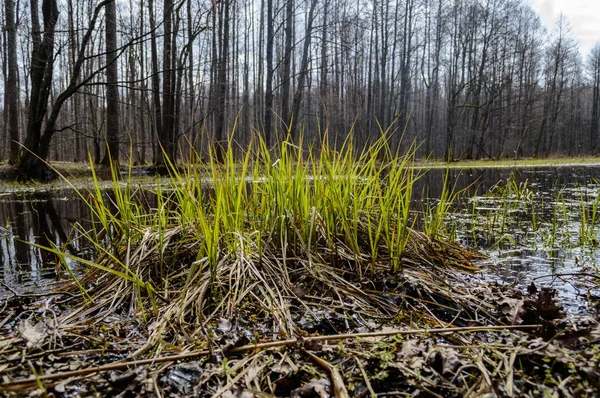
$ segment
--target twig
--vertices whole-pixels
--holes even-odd
[[[354,357],[354,358],[360,370],[364,380],[367,388],[371,395],[372,396],[376,396],[376,394],[372,387],[367,374],[359,358],[355,356]]]
[[[107,353],[114,354],[121,353],[122,351],[123,350],[109,349],[102,348],[100,349],[93,349],[77,351],[59,352],[54,356],[61,357],[65,357],[81,355],[90,355],[103,354]]]
[[[207,356],[212,353],[208,350],[200,350],[177,355],[130,361],[126,362],[119,362],[72,371],[53,374],[41,375],[36,378],[31,377],[26,379],[14,380],[7,383],[0,384],[0,390],[8,390],[13,389],[18,386],[28,385],[40,381],[57,380],[114,370],[124,369],[134,366],[149,365],[166,362],[170,362],[194,358],[203,356]],[[518,330],[536,329],[541,325],[513,325],[509,326],[503,326],[448,328],[426,329],[399,330],[393,331],[330,335],[310,337],[304,339],[304,344],[309,341],[341,340],[355,338],[383,337],[399,335],[430,334],[487,331]],[[223,354],[229,354],[257,350],[265,350],[280,347],[296,345],[297,339],[286,339],[288,340],[274,341],[265,343],[251,344],[233,348]]]
[[[312,359],[329,372],[331,377],[334,393],[335,398],[349,398],[347,390],[344,384],[343,379],[338,369],[330,364],[326,361],[314,354],[308,351],[302,347],[299,348]]]
[[[10,291],[14,296],[19,297],[20,297],[20,294],[10,287],[10,286],[3,282],[0,282],[0,284]]]
[[[584,276],[589,277],[595,279],[600,279],[600,276],[598,275],[593,274],[589,273],[585,273],[581,272],[583,273],[560,273],[544,275],[533,278],[531,279],[536,280],[546,278],[554,278],[568,276]]]
[[[159,363],[168,362],[192,358],[210,354],[209,350],[203,351],[196,351],[184,354],[171,356],[147,359],[137,361],[119,362],[72,371],[63,372],[54,374],[50,374],[18,380],[14,380],[8,383],[0,384],[0,390],[14,390],[14,387],[27,385],[39,381],[60,380],[75,377],[88,375],[112,370],[116,370],[128,368],[131,366],[149,365]]]
[[[398,335],[431,334],[436,334],[462,332],[492,331],[513,330],[528,330],[540,328],[542,325],[509,325],[507,326],[481,326],[467,327],[445,328],[419,329],[400,330],[380,332],[372,332],[316,336],[312,337],[304,338],[305,342],[315,341],[340,340],[355,338],[386,337]],[[292,338],[288,340],[277,341],[253,345],[248,345],[230,349],[230,353],[245,351],[254,347],[262,349],[266,349],[281,346],[294,344],[298,341]]]
[[[1,321],[0,322],[0,327],[4,326],[4,324],[8,322],[15,314],[15,313],[16,312],[11,310],[9,314]]]
[[[21,294],[16,291],[8,285],[5,283],[0,281],[0,284],[10,291],[15,297],[22,298],[36,298],[49,296],[56,295],[66,295],[72,297],[78,297],[74,294],[69,292],[61,291],[53,291],[42,293],[35,293]]]

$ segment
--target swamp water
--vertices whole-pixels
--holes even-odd
[[[514,285],[524,290],[533,282],[538,286],[550,286],[556,289],[565,308],[572,314],[583,314],[592,310],[591,306],[600,296],[600,285],[589,276],[600,274],[600,212],[598,207],[600,188],[600,166],[576,167],[563,166],[554,168],[521,169],[517,171],[509,169],[453,169],[449,170],[448,186],[455,191],[462,191],[460,198],[453,203],[453,210],[445,216],[447,233],[459,242],[479,249],[490,257],[481,263],[485,268],[479,277],[505,285]],[[61,247],[69,242],[68,250],[83,256],[89,249],[86,239],[79,236],[81,230],[73,227],[77,222],[86,230],[91,228],[90,214],[86,204],[69,190],[13,191],[0,191],[0,261],[3,265],[0,271],[0,299],[15,292],[24,293],[40,292],[68,277],[57,266],[56,258],[33,245]],[[423,208],[435,206],[443,190],[446,170],[430,170],[414,185],[415,197],[432,199],[417,200]],[[69,266],[76,269],[77,265],[71,262]]]

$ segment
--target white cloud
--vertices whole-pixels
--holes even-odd
[[[547,28],[551,30],[561,12],[567,17],[572,29],[571,34],[579,43],[581,54],[586,56],[595,43],[600,41],[600,0],[529,0],[534,10],[539,14],[542,21]]]

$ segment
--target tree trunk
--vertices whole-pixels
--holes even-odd
[[[328,85],[327,78],[327,70],[328,66],[327,55],[328,26],[329,22],[328,18],[329,10],[329,0],[324,0],[323,9],[323,28],[321,40],[321,62],[320,71],[321,75],[319,85],[319,116],[321,125],[326,125],[326,115],[327,111],[326,106]]]
[[[187,24],[188,46],[187,50],[188,54],[187,85],[187,97],[189,102],[188,109],[189,126],[191,151],[193,154],[197,138],[196,133],[197,129],[195,123],[196,116],[195,115],[196,102],[195,87],[193,83],[194,63],[194,42],[195,36],[193,32],[192,19],[192,13],[191,0],[186,0],[187,18]],[[192,158],[196,159],[193,155]]]
[[[52,178],[44,162],[47,157],[49,148],[49,139],[47,136],[42,142],[42,128],[47,109],[48,101],[52,84],[54,57],[54,44],[55,28],[58,17],[58,10],[56,0],[42,0],[42,12],[44,28],[43,37],[40,31],[37,0],[31,0],[32,35],[31,78],[31,92],[28,119],[27,136],[24,143],[25,148],[22,150],[18,165],[19,178],[26,179],[46,180]]]
[[[302,92],[304,89],[305,80],[308,73],[308,55],[310,47],[314,18],[314,14],[316,6],[317,0],[312,0],[309,13],[302,57],[299,75],[293,101],[293,107],[292,116],[294,121],[291,127],[291,134],[293,142],[299,142],[298,130],[300,122],[300,109],[302,98]]]
[[[401,59],[401,80],[400,103],[399,107],[400,113],[398,124],[399,128],[406,130],[410,111],[409,105],[411,86],[410,75],[413,47],[412,38],[414,33],[413,30],[413,24],[414,0],[407,0],[405,7],[404,26],[404,40]],[[398,140],[395,144],[401,144]]]
[[[162,124],[161,134],[158,136],[161,148],[159,148],[160,153],[157,158],[159,166],[166,166],[169,159],[175,163],[174,124],[176,123],[174,113],[174,89],[173,78],[175,75],[173,68],[173,44],[172,42],[173,0],[164,0],[163,26],[164,30],[163,45],[163,67],[162,96],[163,100],[162,105],[162,120],[157,121]]]
[[[293,121],[291,120],[292,116],[290,113],[290,97],[292,74],[291,75],[293,34],[294,4],[294,0],[287,0],[286,9],[286,15],[284,61],[282,76],[282,99],[281,97],[282,105],[281,116],[284,124],[283,128],[286,132]]]
[[[154,115],[152,119],[153,125],[153,136],[152,142],[158,141],[163,135],[163,129],[161,111],[160,86],[160,78],[158,68],[158,56],[155,15],[154,4],[154,0],[148,0],[149,15],[149,19],[151,34],[151,73],[152,99]],[[153,164],[158,165],[163,159],[162,150],[157,144],[154,148],[154,157]]]
[[[273,75],[274,71],[273,58],[274,34],[273,0],[267,0],[267,32],[266,55],[266,79],[264,119],[264,137],[266,146],[270,147],[272,139],[273,129],[272,125],[273,105]]]
[[[222,48],[221,46],[220,56],[217,74],[217,110],[215,131],[216,145],[216,151],[217,161],[223,162],[225,154],[225,122],[227,99],[227,66],[229,46],[230,10],[230,0],[225,0],[223,6],[223,31],[221,40]]]
[[[10,141],[10,152],[9,163],[16,164],[18,160],[20,146],[19,129],[19,97],[17,75],[18,74],[16,41],[17,35],[15,21],[16,10],[14,0],[5,0],[5,12],[7,39],[6,47],[7,51],[8,75],[5,90],[5,109],[8,119],[8,130]]]
[[[116,14],[116,5],[114,0],[106,5],[105,11],[106,29],[106,80],[107,84],[106,91],[106,99],[107,103],[106,116],[106,130],[107,150],[101,163],[105,165],[109,165],[111,161],[118,165],[119,159],[119,151],[120,129],[118,76],[117,51]]]
[[[91,38],[101,9],[113,0],[104,0],[95,7],[92,17],[81,44],[68,87],[58,95],[54,101],[51,111],[48,116],[42,134],[42,127],[46,113],[52,81],[54,53],[54,30],[58,15],[56,0],[43,0],[42,6],[44,26],[43,40],[40,32],[37,9],[37,0],[31,0],[32,28],[32,39],[33,43],[31,75],[32,84],[27,135],[25,142],[25,148],[22,152],[17,169],[19,178],[26,179],[46,180],[54,177],[54,173],[49,171],[45,162],[48,156],[51,140],[55,132],[55,126],[63,104],[84,85],[101,71],[95,71],[80,82],[79,78],[84,62],[87,58],[86,49]]]
[[[598,153],[598,135],[600,127],[600,42],[598,42],[591,51],[589,58],[589,65],[590,71],[593,77],[592,82],[592,98],[591,121],[589,135],[589,147],[592,154]]]

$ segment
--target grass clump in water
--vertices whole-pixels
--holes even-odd
[[[413,229],[414,221],[411,211],[412,188],[419,175],[413,168],[414,149],[401,156],[392,151],[383,137],[361,153],[357,152],[350,139],[337,151],[322,142],[318,151],[312,146],[283,141],[276,151],[270,151],[260,139],[253,141],[240,159],[234,157],[234,143],[230,140],[223,162],[218,162],[214,152],[210,153],[207,176],[191,165],[183,170],[171,164],[168,188],[155,187],[156,205],[146,209],[135,202],[128,182],[117,182],[119,176],[113,173],[115,202],[108,206],[97,189],[88,202],[100,222],[100,229],[91,234],[92,240],[110,233],[109,248],[94,241],[101,255],[93,262],[83,262],[91,268],[80,283],[85,286],[93,280],[95,287],[88,292],[97,313],[109,313],[127,308],[130,313],[154,311],[153,318],[160,324],[140,351],[148,350],[167,336],[183,335],[194,341],[206,333],[218,318],[230,319],[242,311],[251,311],[280,333],[293,337],[299,332],[295,317],[289,310],[289,297],[300,297],[309,293],[334,299],[359,298],[368,309],[377,312],[390,309],[377,295],[366,294],[362,286],[368,278],[376,282],[377,289],[386,290],[388,281],[413,270],[421,272],[421,281],[454,267],[471,271],[478,268],[470,261],[478,256],[454,244],[437,240],[434,227],[430,236]],[[456,302],[438,280],[432,289]],[[73,319],[91,312],[83,308],[69,315]],[[435,323],[435,316],[419,315]]]
[[[88,203],[99,222],[99,229],[89,234],[100,255],[93,261],[83,261],[90,268],[79,284],[88,287],[89,304],[67,315],[71,322],[92,313],[99,317],[114,313],[140,314],[155,325],[137,354],[156,348],[157,344],[184,336],[189,343],[206,345],[219,319],[247,318],[260,319],[261,331],[268,324],[273,333],[296,337],[304,325],[299,325],[302,311],[312,311],[307,304],[301,304],[301,311],[290,309],[290,300],[304,301],[304,297],[320,297],[333,302],[360,301],[359,313],[402,319],[420,319],[427,326],[441,324],[435,313],[438,301],[443,297],[443,311],[468,316],[471,298],[452,292],[458,289],[439,276],[452,277],[453,270],[473,271],[478,269],[471,261],[479,256],[455,244],[438,240],[439,228],[429,223],[430,235],[415,230],[411,204],[413,183],[421,176],[413,169],[414,149],[403,155],[392,152],[385,137],[359,153],[348,139],[338,151],[322,142],[318,151],[312,146],[285,141],[274,151],[269,150],[261,140],[254,140],[240,159],[235,157],[234,143],[230,140],[222,162],[217,161],[216,153],[211,150],[205,174],[191,164],[183,169],[170,164],[168,184],[134,194],[129,183],[113,173],[114,200],[108,204],[99,190],[93,190]],[[410,293],[405,300],[390,302],[380,296],[407,283],[407,275],[411,275]],[[344,330],[352,330],[365,323],[351,316],[344,321]],[[134,198],[156,196],[153,207],[141,206]],[[110,235],[107,247],[98,238]],[[408,307],[421,309],[414,313],[403,313]]]
[[[103,350],[122,349],[129,362],[107,364],[104,370],[192,359],[193,386],[216,397],[244,384],[252,390],[269,391],[272,396],[290,396],[292,391],[281,390],[289,380],[307,385],[328,373],[335,396],[346,397],[356,381],[365,380],[373,394],[377,391],[413,391],[426,385],[440,396],[463,395],[484,378],[464,370],[476,368],[488,372],[506,368],[506,385],[513,385],[513,365],[518,356],[499,351],[497,362],[482,363],[478,353],[472,361],[460,354],[462,365],[447,374],[441,367],[432,373],[428,366],[441,365],[452,344],[457,351],[490,348],[490,334],[505,328],[528,328],[540,319],[534,300],[525,325],[520,325],[519,300],[492,286],[470,283],[457,272],[478,270],[472,261],[480,256],[444,239],[446,228],[443,218],[454,198],[447,186],[436,206],[428,206],[423,233],[414,229],[413,186],[420,176],[413,167],[414,151],[401,155],[391,151],[385,137],[358,153],[349,140],[337,151],[321,142],[320,148],[284,142],[272,152],[259,140],[253,141],[241,157],[234,157],[234,144],[230,141],[223,159],[210,152],[208,164],[200,169],[191,165],[181,169],[170,163],[168,183],[136,190],[113,169],[113,196],[96,188],[80,194],[87,199],[98,228],[86,232],[99,254],[93,261],[81,262],[88,267],[84,276],[66,292],[86,292],[70,300],[75,306],[51,321],[70,339],[100,344]],[[186,370],[184,366],[172,365],[168,373],[161,365],[151,379],[173,392],[170,376]],[[422,356],[425,371],[413,370],[413,355]],[[322,345],[326,340],[339,341],[339,353]],[[72,373],[44,376],[44,381],[72,377]],[[479,329],[483,336],[470,338],[462,333]],[[393,342],[378,342],[381,337],[395,335]],[[93,367],[78,375],[95,373],[101,368]],[[53,249],[64,258],[75,256]],[[122,325],[107,326],[116,318]],[[426,333],[428,338],[407,338]],[[464,385],[455,382],[459,373]],[[400,338],[402,328],[407,340]]]

